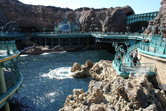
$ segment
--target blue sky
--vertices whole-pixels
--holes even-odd
[[[99,8],[107,8],[120,6],[122,7],[127,5],[131,6],[134,10],[136,14],[143,13],[151,12],[156,11],[158,11],[160,7],[160,4],[161,0],[18,0],[20,1],[27,4],[39,5],[52,6],[60,7],[64,8],[68,7],[69,8],[74,9],[82,7]]]

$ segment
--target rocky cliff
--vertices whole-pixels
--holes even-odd
[[[150,33],[151,31],[149,28],[153,26],[153,28],[152,29],[155,34],[159,34],[158,33],[160,34],[160,30],[161,26],[163,29],[162,29],[164,34],[166,34],[166,26],[165,28],[166,24],[166,0],[162,0],[160,4],[161,4],[161,7],[160,7],[158,16],[153,20],[149,22],[148,28],[146,29],[146,33]]]
[[[110,61],[101,60],[93,65],[93,66],[89,71],[91,77],[95,79],[100,80],[98,81],[92,80],[89,84],[89,88],[87,92],[86,91],[85,93],[83,89],[74,89],[73,91],[73,95],[68,95],[64,104],[64,107],[58,111],[165,111],[166,109],[166,95],[164,91],[163,90],[155,89],[145,74],[140,75],[136,75],[130,74],[128,79],[123,78],[118,75],[113,67],[112,62]],[[80,71],[79,67],[81,66],[75,64],[75,69]],[[86,64],[83,66],[90,66],[93,64],[86,65]]]
[[[66,8],[62,8],[49,6],[39,6],[27,5],[22,3],[17,0],[0,0],[0,26],[4,26],[7,22],[12,21],[16,21],[23,31],[32,31],[32,29],[35,31],[42,31],[44,27],[47,31],[53,31],[55,24],[57,24],[64,20],[65,16],[69,21],[72,21],[80,25],[81,30],[87,32],[91,30],[92,31],[98,30],[99,31],[107,31],[120,32],[124,32],[126,29],[126,15],[134,14],[134,12],[131,7],[127,6],[123,7],[119,7],[106,9],[106,8],[101,9],[85,8],[81,8],[74,10]]]

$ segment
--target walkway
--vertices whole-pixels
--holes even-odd
[[[152,20],[158,15],[158,11],[154,12],[152,12],[148,13],[138,14],[127,16],[127,25],[129,25],[136,22],[144,21],[148,21]]]

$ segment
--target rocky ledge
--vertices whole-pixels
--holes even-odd
[[[65,103],[63,108],[58,111],[135,111],[133,110],[142,111],[165,111],[166,109],[166,95],[164,91],[163,90],[155,89],[152,84],[148,80],[146,74],[138,76],[137,76],[130,74],[129,78],[128,79],[124,79],[124,78],[118,76],[112,65],[112,62],[102,60],[102,61],[95,63],[93,66],[89,65],[93,68],[90,68],[88,74],[94,78],[99,80],[101,81],[97,81],[93,80],[89,83],[89,88],[87,92],[86,91],[85,93],[83,89],[74,89],[73,91],[73,95],[69,95],[66,99]],[[79,65],[75,63],[78,69],[75,69],[76,70],[81,70],[82,65],[79,68]],[[86,64],[82,67],[88,66],[86,67],[90,66]],[[89,60],[87,63],[91,63]],[[74,68],[72,70],[74,71]]]
[[[85,77],[89,76],[96,80],[105,80],[103,79],[109,80],[113,78],[114,76],[118,76],[114,68],[113,67],[112,62],[110,61],[102,60],[94,64],[93,64],[91,60],[87,60],[86,63],[80,66],[77,62],[74,63],[72,68],[71,71],[71,72],[75,72],[74,73],[72,76],[76,78]]]

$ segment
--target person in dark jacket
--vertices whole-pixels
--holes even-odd
[[[136,65],[139,60],[137,56],[138,55],[135,55],[132,60],[132,61],[134,65],[135,67]]]

